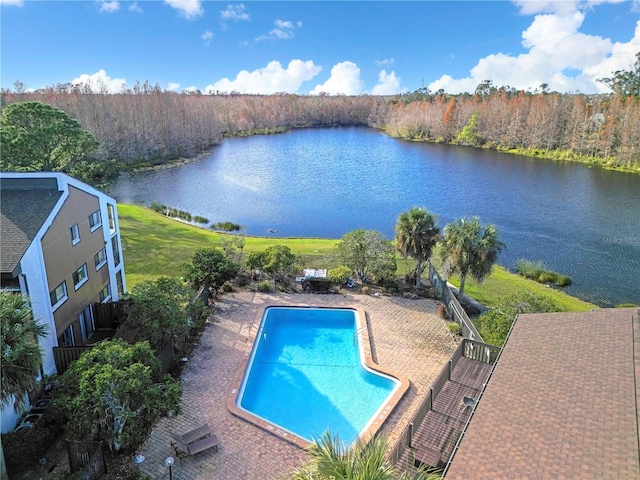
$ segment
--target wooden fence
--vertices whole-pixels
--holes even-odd
[[[66,441],[70,470],[72,473],[81,472],[78,477],[83,480],[96,480],[101,478],[108,473],[103,443],[99,442],[86,442]]]

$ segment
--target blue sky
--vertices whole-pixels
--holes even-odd
[[[1,0],[0,86],[13,89],[17,79],[32,90],[61,83],[85,83],[114,92],[146,80],[171,91],[191,90],[252,93],[347,94],[394,94],[428,87],[432,92],[442,88],[449,93],[473,92],[478,84],[489,78],[497,86],[509,86],[533,91],[546,82],[555,91],[591,93],[609,91],[595,79],[610,76],[615,70],[630,69],[640,48],[640,0],[492,1],[287,1],[281,2],[259,1],[224,2],[192,0],[116,1],[57,1]]]

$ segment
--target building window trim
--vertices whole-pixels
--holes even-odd
[[[75,337],[72,323],[65,328],[65,329],[62,334],[62,335],[58,338],[63,339],[63,343],[61,344],[59,340],[58,342],[58,346],[75,346]],[[64,340],[67,340],[66,343]]]
[[[95,267],[96,271],[100,270],[107,262],[107,258],[106,247],[103,247],[101,250],[94,255],[94,259]],[[102,257],[102,259],[99,258]]]
[[[52,312],[58,309],[68,298],[67,288],[66,285],[66,281],[61,282],[54,290],[50,292],[50,298],[52,302]],[[59,288],[62,288],[62,292],[64,293],[58,298],[57,294],[55,297],[57,301],[53,303],[54,296]]]
[[[80,242],[80,240],[79,225],[76,223],[70,227],[72,243],[72,246],[74,246]]]
[[[72,276],[74,283],[74,291],[76,291],[89,280],[87,266],[85,262],[83,265],[74,272]],[[82,278],[79,277],[82,276]]]
[[[88,219],[89,219],[90,230],[92,233],[96,230],[101,227],[102,223],[101,215],[100,210],[96,210],[96,211],[89,215]]]

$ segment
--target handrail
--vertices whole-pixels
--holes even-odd
[[[449,316],[459,323],[461,327],[461,333],[464,338],[468,338],[472,340],[478,340],[482,342],[483,340],[480,334],[473,324],[455,296],[447,284],[442,278],[430,260],[428,263],[429,278],[432,285],[438,292]]]

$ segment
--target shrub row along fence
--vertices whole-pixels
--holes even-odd
[[[461,326],[461,335],[466,338],[483,342],[482,337],[475,327],[462,307],[458,300],[448,286],[446,281],[442,279],[433,264],[430,261],[428,264],[429,278],[432,285],[439,294],[442,301],[447,311],[448,316],[455,321]]]

